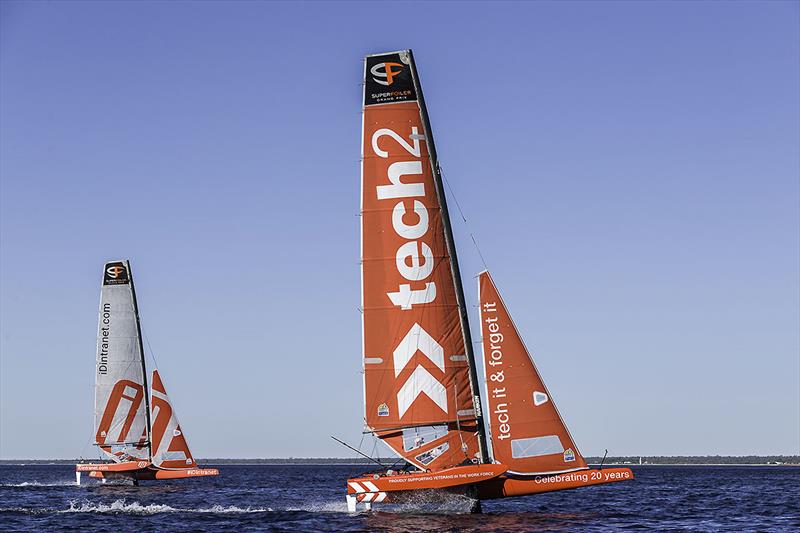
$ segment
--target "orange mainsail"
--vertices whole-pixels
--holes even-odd
[[[480,304],[486,383],[485,413],[481,414],[481,401],[463,290],[432,131],[410,50],[367,56],[365,61],[362,136],[362,263],[362,355],[363,359],[365,427],[405,460],[426,472],[397,472],[393,468],[348,479],[347,507],[352,513],[359,504],[413,502],[418,490],[443,490],[480,500],[553,491],[633,479],[630,469],[589,470],[561,418],[487,271],[480,275]],[[488,453],[483,418],[487,417],[492,436],[492,457]]]
[[[394,451],[419,468],[434,470],[480,459],[478,414],[475,408],[462,316],[456,284],[457,267],[448,248],[448,226],[439,178],[435,168],[430,132],[426,130],[424,109],[410,52],[395,52],[366,58],[362,150],[362,287],[365,420],[366,427],[389,445]]]
[[[494,459],[508,466],[511,474],[539,474],[560,473],[587,468],[586,462],[579,452],[524,344],[488,272],[484,271],[479,275],[480,305],[483,355],[486,379],[486,398]]]

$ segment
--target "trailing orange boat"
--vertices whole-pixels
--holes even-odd
[[[354,512],[359,504],[402,502],[423,491],[443,491],[467,495],[476,501],[554,491],[634,479],[630,468],[590,469],[569,433],[488,272],[479,275],[483,360],[486,382],[481,391],[454,239],[429,119],[411,50],[367,56],[365,60],[362,145],[362,313],[365,428],[385,443],[409,465],[403,471],[383,470],[347,480],[347,507]],[[482,414],[481,399],[487,411]]]
[[[152,371],[150,385],[148,381],[135,289],[129,261],[108,262],[104,268],[99,317],[96,365],[95,420],[94,442],[109,460],[101,463],[80,463],[76,465],[76,480],[79,485],[82,473],[87,472],[90,477],[105,479],[113,478],[137,480],[154,479],[171,479],[218,475],[218,469],[198,467],[189,449],[186,439],[157,370]]]

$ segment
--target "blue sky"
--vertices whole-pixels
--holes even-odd
[[[195,455],[202,457],[348,456],[329,434],[357,444],[361,438],[359,235],[360,80],[363,54],[413,47],[428,103],[442,166],[468,222],[454,221],[469,301],[476,303],[474,275],[483,267],[469,236],[472,232],[574,436],[584,454],[800,454],[800,156],[799,4],[791,2],[555,3],[90,3],[5,1],[0,6],[0,401],[0,458],[91,456],[94,351],[101,265],[108,259],[132,259],[144,328]]]

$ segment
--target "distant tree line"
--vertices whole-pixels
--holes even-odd
[[[742,456],[727,456],[715,455],[712,456],[610,456],[605,459],[605,464],[639,464],[641,458],[642,464],[670,465],[678,464],[703,465],[715,464],[722,465],[765,464],[800,464],[800,455],[785,455],[763,456],[754,455]],[[598,464],[602,461],[603,457],[586,457],[587,463]]]

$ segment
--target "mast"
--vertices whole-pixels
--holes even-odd
[[[412,71],[412,77],[425,130],[431,166],[437,195],[440,203],[446,244],[450,258],[451,268],[455,289],[463,335],[466,354],[469,365],[470,388],[472,393],[476,414],[476,419],[478,430],[478,439],[481,458],[481,462],[489,463],[488,451],[480,399],[480,390],[472,341],[467,311],[455,244],[436,150],[430,122],[420,82],[418,77],[412,50],[408,50],[410,67]]]
[[[143,376],[143,387],[145,403],[146,429],[148,452],[149,457],[152,461],[151,423],[150,404],[150,397],[148,383],[142,334],[137,300],[135,290],[134,280],[130,266],[130,262],[127,260],[125,261],[130,281],[130,287],[132,295],[133,307],[136,324],[141,364]]]

